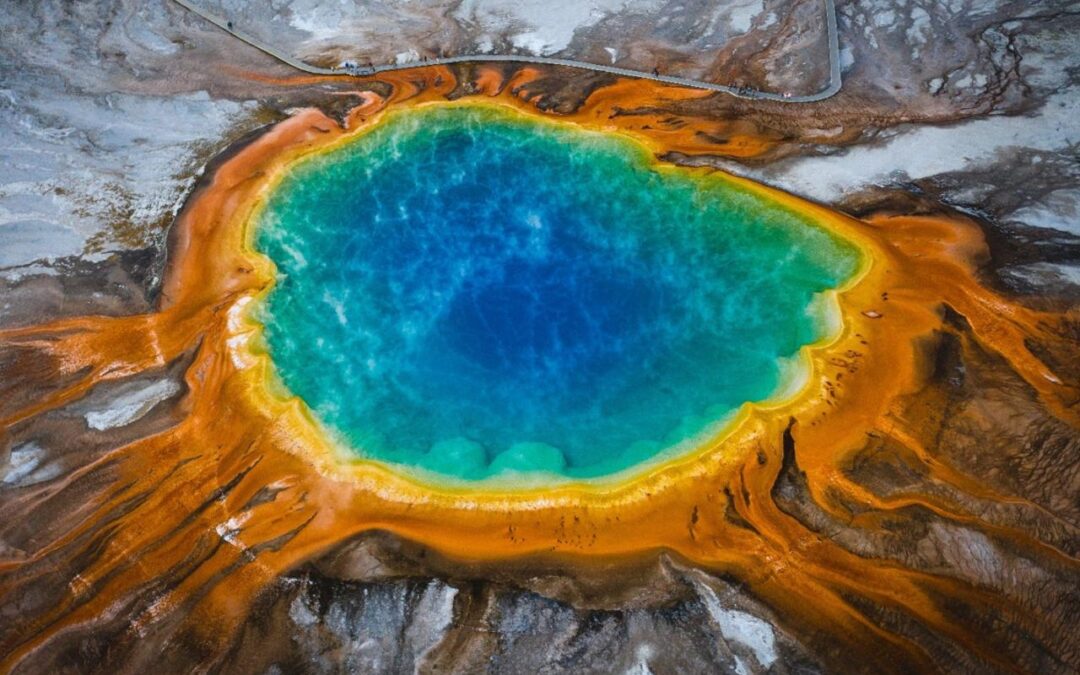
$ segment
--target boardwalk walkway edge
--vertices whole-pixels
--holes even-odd
[[[199,7],[188,0],[173,0],[178,4],[251,46],[296,69],[311,74],[331,76],[369,76],[381,73],[429,66],[479,62],[507,62],[562,66],[610,74],[622,77],[650,80],[685,87],[726,93],[739,98],[776,101],[786,103],[810,103],[827,99],[840,91],[842,85],[839,52],[838,27],[834,0],[824,0],[830,67],[829,85],[817,93],[805,95],[791,95],[712,83],[688,78],[656,74],[641,71],[574,60],[540,56],[493,54],[479,54],[434,58],[425,61],[352,68],[324,68],[309,64],[235,28],[232,23]]]

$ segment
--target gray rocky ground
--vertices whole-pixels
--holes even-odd
[[[744,164],[707,156],[673,160],[717,165],[858,214],[884,210],[954,210],[974,216],[986,231],[992,257],[984,272],[989,282],[1035,306],[1080,304],[1080,2],[983,0],[871,0],[838,2],[844,89],[824,103],[796,107],[734,101],[721,95],[685,104],[684,110],[744,118],[781,132],[787,140],[773,157]],[[168,224],[214,156],[297,106],[325,101],[325,89],[277,87],[235,75],[240,69],[287,76],[289,69],[246,47],[167,0],[1,1],[0,18],[0,327],[27,325],[66,315],[132,313],[149,310],[158,291]],[[664,557],[643,566],[640,585],[614,595],[577,586],[554,569],[507,575],[440,566],[402,542],[369,535],[281,579],[266,594],[231,652],[214,667],[227,672],[816,672],[839,659],[826,642],[791,634],[735,580],[711,578]],[[388,63],[444,53],[513,51],[573,57],[783,91],[815,92],[827,75],[820,5],[809,0],[674,0],[525,3],[494,0],[348,3],[344,2],[205,0],[245,29],[314,62],[331,64],[346,58]],[[0,499],[65,474],[80,461],[72,446],[105,447],[171,423],[183,371],[178,367],[104,388],[54,414],[49,434],[16,443],[0,435]],[[1022,552],[1003,549],[976,532],[926,518],[914,544],[835,531],[851,548],[894,555],[1025,598],[1016,580],[1030,579]],[[159,661],[159,644],[110,652],[110,627],[66,642],[29,672],[139,670]],[[1063,649],[1078,605],[1039,596],[1033,610],[1054,618],[1016,639],[1032,672],[1076,672],[1075,639]],[[1064,467],[1057,481],[1020,475],[1018,491],[1044,489],[1068,525],[1033,524],[1075,557],[1077,522],[1075,467]],[[884,488],[915,480],[869,456],[853,469]],[[947,646],[934,647],[942,670],[982,672],[986,665]],[[960,366],[945,360],[939,384],[977,399]],[[806,522],[822,517],[802,505],[794,473],[777,491]],[[556,99],[593,77],[560,70],[546,89]],[[198,660],[183,642],[165,651],[178,672]],[[1042,422],[1065,457],[1076,457],[1078,440]],[[1068,588],[1069,572],[1054,568],[1034,577],[1051,589]],[[0,359],[0,394],[19,387]],[[0,603],[0,623],[17,619],[19,607]]]

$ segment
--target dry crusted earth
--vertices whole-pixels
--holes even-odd
[[[721,155],[671,156],[678,162],[719,166],[825,202],[859,217],[887,213],[966,214],[982,226],[989,247],[981,273],[986,284],[1031,307],[1072,313],[1073,351],[1048,353],[1030,345],[1060,376],[1080,380],[1080,3],[877,0],[838,3],[845,87],[830,101],[804,106],[744,102],[720,95],[623,112],[729,119],[774,143],[767,155],[739,163]],[[65,315],[145,313],[156,302],[168,224],[215,157],[299,106],[317,105],[337,115],[348,105],[333,82],[285,87],[273,80],[293,74],[167,2],[25,3],[5,0],[0,18],[0,328],[40,323]],[[129,618],[146,608],[126,607],[60,636],[18,666],[20,672],[192,671],[277,672],[860,672],[870,669],[866,655],[843,653],[826,632],[796,632],[736,579],[712,578],[666,556],[589,578],[566,574],[556,563],[471,570],[388,535],[368,535],[286,575],[267,590],[228,652],[213,652],[186,641],[171,620],[152,624],[133,637]],[[1080,529],[1079,432],[1054,418],[1004,360],[979,348],[964,318],[943,306],[947,328],[923,346],[933,367],[926,388],[901,403],[907,415],[920,419],[936,458],[1012,501],[988,500],[931,479],[910,454],[885,442],[871,443],[849,465],[846,476],[877,495],[926,494],[955,502],[971,517],[955,521],[916,507],[892,511],[882,518],[839,520],[816,505],[800,476],[797,448],[789,447],[771,496],[791,518],[860,556],[882,558],[997,594],[1004,607],[997,616],[972,616],[948,607],[955,621],[982,628],[1004,661],[994,663],[892,609],[858,607],[868,619],[922,648],[942,672],[1078,672],[1080,599],[1076,561]],[[363,31],[371,58],[390,60],[436,53],[483,48],[605,59],[776,90],[813,90],[826,73],[816,2],[763,0],[697,7],[694,2],[597,3],[561,22],[483,2],[370,3],[367,11],[338,16],[309,3],[218,3],[215,7],[268,32],[301,55],[328,63],[357,55],[340,30]],[[97,387],[89,396],[39,418],[0,431],[0,512],[6,512],[113,448],[176,423],[184,390],[182,360],[159,373]],[[110,485],[100,483],[0,524],[0,638],[16,630],[35,597],[6,592],[3,574],[40,545],[34,535],[44,521],[71,516]],[[572,111],[609,77],[551,69],[525,87],[543,110]],[[0,404],[46,393],[29,391],[0,345]],[[1003,527],[1023,528],[1038,544],[1022,547],[996,533]]]

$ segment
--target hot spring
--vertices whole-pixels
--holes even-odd
[[[714,439],[744,405],[789,395],[802,376],[801,348],[828,339],[837,327],[827,292],[844,284],[860,266],[860,251],[809,218],[721,176],[657,165],[649,151],[631,138],[535,119],[492,105],[424,106],[391,114],[349,142],[298,161],[270,193],[254,224],[254,246],[276,264],[276,283],[258,312],[277,376],[288,391],[303,399],[327,433],[357,457],[394,465],[401,471],[468,481],[499,475],[510,478],[593,478],[683,455]]]

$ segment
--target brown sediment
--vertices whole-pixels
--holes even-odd
[[[449,69],[431,68],[385,77],[393,92],[388,99],[358,88],[359,103],[340,124],[318,110],[304,110],[278,124],[223,163],[177,218],[170,242],[169,264],[157,313],[130,317],[82,317],[0,332],[0,350],[33,367],[25,377],[54,387],[33,401],[0,398],[0,425],[9,436],[37,417],[86,395],[94,386],[163,367],[194,351],[185,379],[184,415],[174,427],[109,451],[44,489],[27,491],[11,508],[16,519],[107,479],[108,487],[90,492],[80,512],[45,526],[32,549],[0,558],[0,595],[12,597],[49,580],[68,584],[55,602],[30,608],[0,632],[0,669],[11,669],[68,629],[113,613],[140,597],[151,598],[135,614],[127,634],[137,636],[159,621],[181,622],[209,651],[223,649],[260,591],[278,576],[359,533],[380,530],[423,544],[460,563],[490,566],[509,559],[551,558],[577,569],[669,552],[692,565],[739,579],[800,634],[826,633],[888,672],[930,668],[929,656],[908,638],[873,621],[859,602],[902,611],[991,664],[1008,669],[1011,662],[943,612],[941,598],[993,613],[1003,601],[988,591],[883,558],[865,558],[821,535],[791,513],[777,493],[790,481],[800,484],[821,512],[842,520],[877,517],[915,506],[959,520],[972,517],[963,504],[915,493],[880,496],[853,482],[846,471],[853,457],[880,438],[906,448],[934,480],[982,500],[1015,500],[945,462],[921,439],[920,423],[901,403],[925,387],[931,367],[923,345],[946,327],[946,311],[964,316],[979,347],[1000,357],[1032,390],[1050,414],[1073,429],[1080,428],[1075,383],[1065,383],[1027,349],[1028,341],[1061,346],[1061,315],[1023,308],[980,286],[974,272],[985,251],[979,227],[960,218],[890,216],[860,221],[747,180],[726,178],[808,215],[859,245],[871,262],[859,281],[837,294],[844,325],[836,340],[806,353],[812,364],[810,385],[792,400],[746,410],[737,426],[716,443],[682,458],[620,480],[508,492],[434,488],[370,462],[342,464],[301,403],[269,392],[270,365],[242,308],[266,292],[272,280],[267,261],[249,250],[246,224],[278,174],[295,159],[359,134],[389,107],[440,102],[459,84]],[[623,81],[596,91],[578,112],[560,118],[589,128],[629,134],[657,153],[760,155],[774,142],[735,124],[619,110],[645,110],[649,101],[702,95],[646,82]],[[527,85],[540,74],[531,68],[507,78],[482,68],[473,84],[483,99],[536,115]],[[1032,543],[1023,529],[1002,527],[1003,537]],[[277,82],[284,85],[313,83],[308,77]]]

